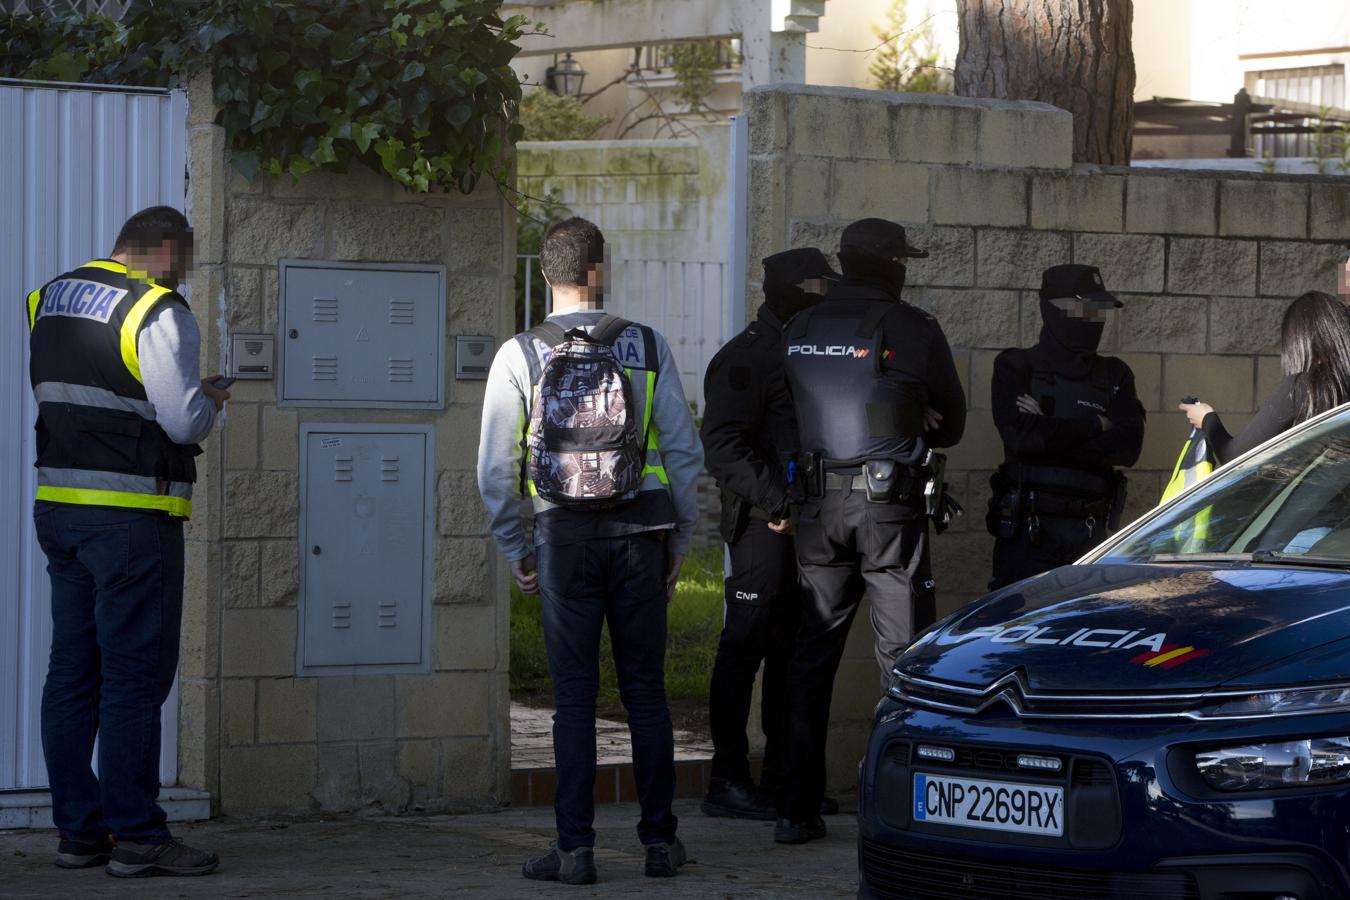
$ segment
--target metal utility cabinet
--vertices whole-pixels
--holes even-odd
[[[300,527],[301,576],[300,667],[301,674],[345,674],[381,671],[425,671],[428,665],[433,561],[434,435],[431,425],[306,425],[300,427],[302,513]]]
[[[281,406],[411,409],[442,409],[445,401],[445,274],[442,266],[352,263],[311,260],[288,260],[281,262]]]

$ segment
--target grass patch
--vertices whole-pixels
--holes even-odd
[[[673,704],[705,705],[723,617],[722,553],[710,549],[687,556],[676,595],[668,609],[668,635],[666,661],[666,682],[668,695]],[[510,686],[513,697],[548,699],[552,690],[546,655],[539,597],[526,597],[513,586],[511,592]],[[617,706],[620,702],[608,633],[606,625],[601,637],[601,663],[598,705],[603,708]]]

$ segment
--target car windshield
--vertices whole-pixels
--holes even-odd
[[[1234,468],[1214,473],[1200,488],[1162,515],[1147,522],[1095,561],[1103,563],[1138,562],[1246,561],[1350,567],[1350,412],[1329,418],[1287,440],[1277,442]]]

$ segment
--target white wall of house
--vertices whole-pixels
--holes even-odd
[[[1350,63],[1350,5],[1341,0],[1135,0],[1134,44],[1138,76],[1136,99],[1164,96],[1220,102],[1230,101],[1239,87],[1258,93],[1249,79],[1255,73],[1273,70],[1339,68],[1344,79],[1345,66]],[[1299,99],[1280,90],[1281,99]],[[1322,77],[1310,70],[1309,77]]]

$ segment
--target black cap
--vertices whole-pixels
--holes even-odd
[[[832,281],[839,281],[841,276],[833,270],[824,254],[818,248],[797,248],[770,255],[762,261],[765,275],[764,280],[771,283],[796,286],[810,279],[820,278]]]
[[[1042,300],[1051,300],[1065,298],[1077,298],[1112,308],[1120,308],[1124,304],[1106,289],[1098,268],[1093,266],[1074,264],[1064,264],[1048,268],[1043,272],[1042,283],[1039,294]]]
[[[843,256],[867,257],[886,260],[904,257],[915,258],[925,258],[929,255],[928,251],[913,247],[907,241],[904,227],[896,223],[877,218],[866,218],[854,222],[845,228],[842,234],[839,253]]]

